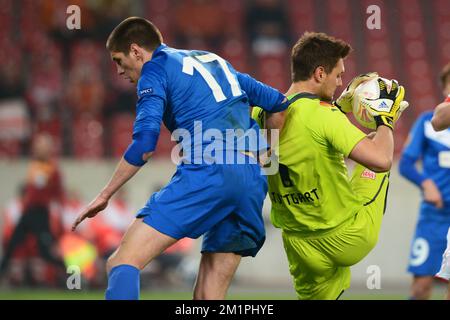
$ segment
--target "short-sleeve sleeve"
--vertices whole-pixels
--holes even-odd
[[[360,141],[366,137],[366,134],[350,122],[346,115],[340,112],[337,108],[331,106],[321,108],[320,117],[320,130],[324,137],[332,146],[347,158],[353,149]]]

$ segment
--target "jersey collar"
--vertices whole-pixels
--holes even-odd
[[[163,43],[155,49],[152,56],[152,59],[162,50],[167,47],[167,45]]]
[[[155,58],[163,49],[167,48],[167,45],[163,43],[161,45],[156,48],[153,52],[152,57],[150,60],[145,62],[143,66],[143,67]]]
[[[299,92],[301,93],[297,93],[289,97],[289,104],[291,104],[298,100],[302,98],[314,99],[318,99],[320,98],[316,95],[308,92]]]

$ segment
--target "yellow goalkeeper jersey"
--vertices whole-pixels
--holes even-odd
[[[317,234],[330,231],[354,215],[363,206],[364,200],[356,195],[353,191],[349,180],[344,158],[348,156],[357,143],[364,138],[365,134],[351,123],[346,116],[335,107],[319,100],[317,96],[307,93],[300,93],[288,98],[292,101],[288,108],[284,127],[280,134],[279,147],[274,151],[278,158],[279,164],[279,172],[274,175],[268,176],[269,188],[269,195],[272,202],[271,219],[274,225],[285,230],[296,231],[308,234]],[[263,128],[263,110],[255,106],[252,112],[252,116]]]

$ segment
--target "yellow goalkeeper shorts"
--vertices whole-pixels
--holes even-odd
[[[382,220],[384,214],[389,181],[389,173],[374,173],[357,164],[354,171],[351,182],[355,192],[363,196],[366,202],[364,207],[356,214],[335,229],[325,235],[318,237],[312,236],[304,237],[301,233],[284,230],[282,234],[283,241],[289,264],[290,273],[293,277],[295,290],[299,299],[337,299],[343,291],[349,288],[351,276],[350,267],[360,261],[373,249],[377,242]]]

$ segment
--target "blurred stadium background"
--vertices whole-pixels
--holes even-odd
[[[0,0],[0,204],[2,208],[0,226],[3,231],[3,246],[19,213],[16,208],[18,191],[24,182],[33,138],[40,133],[48,133],[53,137],[55,154],[59,159],[67,197],[63,207],[51,211],[63,234],[82,204],[90,200],[109,178],[117,160],[127,147],[134,118],[135,88],[118,77],[104,45],[109,32],[124,18],[133,15],[148,18],[160,28],[166,42],[169,46],[211,50],[229,60],[236,68],[285,92],[290,84],[290,48],[304,31],[322,31],[350,42],[355,50],[346,61],[345,83],[356,74],[374,70],[384,77],[397,79],[406,87],[408,100],[412,105],[403,116],[396,130],[396,153],[398,157],[411,125],[421,112],[431,109],[443,99],[437,78],[440,70],[450,59],[450,2],[446,0],[247,0],[159,0],[155,1],[97,0]],[[379,243],[373,252],[353,269],[353,287],[343,298],[403,299],[407,297],[410,277],[406,272],[410,241],[413,235],[420,195],[417,189],[399,176],[396,165],[393,170],[388,205]],[[267,222],[267,241],[257,258],[243,260],[231,290],[231,298],[295,298],[292,288],[279,232]],[[34,255],[32,243],[16,255],[9,282],[0,289],[0,299],[45,298],[55,299],[76,298],[101,298],[102,282],[84,283],[81,290],[58,289],[47,266],[33,257],[31,271],[23,270],[23,261]],[[174,170],[170,155],[173,144],[167,131],[163,128],[154,159],[127,185],[112,214],[117,220],[104,223],[120,232],[153,191],[157,190],[169,180]],[[182,258],[161,262],[159,270],[150,267],[143,283],[144,298],[189,298],[193,272],[197,268],[199,240],[174,249]],[[369,30],[366,26],[368,5],[378,5],[381,10],[381,30]],[[67,7],[74,4],[81,8],[81,30],[67,30]],[[378,266],[381,273],[381,288],[370,290],[367,285],[371,266]],[[172,274],[161,276],[165,269],[165,263],[175,267]],[[438,288],[434,297],[440,299],[444,288]],[[267,218],[271,203],[267,200],[264,213]],[[103,238],[103,229],[99,228],[97,236]],[[22,275],[31,272],[31,280]],[[88,280],[96,277],[87,273]]]

